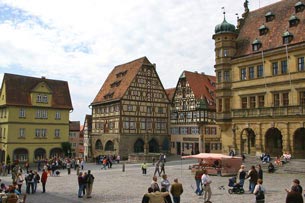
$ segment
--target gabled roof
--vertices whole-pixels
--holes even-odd
[[[145,57],[143,57],[121,65],[116,66],[108,76],[94,100],[91,104],[92,105],[100,103],[113,101],[118,100],[120,100],[123,96],[138,72],[143,65],[148,65],[152,66],[151,62]]]
[[[203,73],[194,72],[184,71],[184,74],[186,79],[189,84],[189,85],[193,92],[196,99],[197,100],[205,98],[210,101],[213,101],[214,104],[216,84],[216,77],[214,76],[206,75]]]
[[[45,77],[39,78],[24,76],[6,73],[4,75],[1,90],[5,82],[6,105],[27,106],[32,106],[30,92],[40,83],[45,83],[51,91],[52,95],[52,100],[51,107],[54,108],[73,109],[69,89],[68,82],[64,81],[47,79]]]
[[[80,131],[80,121],[70,121],[69,124],[69,131]]]
[[[237,51],[235,57],[239,57],[253,53],[251,44],[256,38],[260,40],[262,44],[261,50],[275,49],[276,48],[285,46],[283,42],[282,34],[288,29],[289,32],[293,34],[293,39],[290,44],[294,44],[299,43],[305,41],[305,36],[304,32],[305,28],[305,11],[295,13],[295,4],[300,0],[282,0],[270,5],[250,12],[245,17],[243,25],[241,26],[237,40]],[[295,15],[300,21],[297,26],[289,27],[289,20],[292,15]],[[259,36],[259,29],[263,24],[269,29],[268,33],[264,35]],[[274,18],[271,22],[266,22],[266,15],[269,11],[274,14]]]
[[[167,95],[170,101],[171,102],[172,102],[175,92],[176,88],[168,88],[170,89],[165,89]]]

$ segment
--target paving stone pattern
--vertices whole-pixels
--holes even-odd
[[[140,164],[130,164],[126,163],[125,168],[125,172],[122,172],[122,164],[113,164],[113,169],[101,170],[101,165],[96,165],[92,163],[87,163],[85,167],[85,171],[90,169],[95,178],[92,195],[91,199],[83,198],[78,198],[77,193],[78,187],[76,171],[72,170],[71,175],[67,175],[67,170],[62,170],[60,176],[56,177],[49,177],[47,182],[46,193],[41,193],[41,185],[38,186],[37,193],[28,195],[25,203],[76,203],[80,202],[93,203],[140,203],[144,194],[150,185],[155,166],[149,165],[147,176],[141,174]],[[280,168],[273,174],[267,174],[265,165],[263,165],[264,175],[264,181],[263,185],[266,189],[266,203],[278,203],[285,202],[286,195],[285,188],[290,188],[293,179],[297,178],[301,181],[301,185],[305,188],[305,160],[291,160],[289,163]],[[189,165],[196,162],[196,160],[174,160],[166,162],[165,169],[171,183],[176,176],[183,185],[184,191],[181,197],[181,203],[204,203],[203,197],[198,196],[194,193],[195,187],[195,183],[194,176],[189,169]],[[215,203],[226,202],[235,202],[245,203],[254,202],[254,195],[248,192],[241,195],[228,193],[228,177],[211,176],[212,182],[212,196],[211,201]],[[247,169],[254,164],[260,163],[258,159],[254,157],[247,157],[245,163]],[[3,182],[11,182],[11,177],[1,177]],[[249,182],[246,180],[244,188],[247,191]],[[225,190],[218,188],[224,186]],[[22,187],[23,191],[25,191],[25,186]],[[161,178],[157,181],[160,182]]]

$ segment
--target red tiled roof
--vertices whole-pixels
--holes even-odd
[[[259,9],[249,12],[245,18],[244,24],[241,26],[237,40],[237,52],[235,57],[239,57],[253,53],[252,48],[252,43],[256,38],[260,40],[262,44],[261,50],[276,49],[274,48],[283,47],[283,40],[282,36],[284,32],[288,29],[289,32],[293,34],[293,39],[290,44],[294,44],[299,43],[305,41],[305,10],[302,12],[295,13],[295,4],[300,0],[281,0],[281,1]],[[298,25],[294,27],[289,27],[289,19],[293,14],[301,20]],[[259,28],[264,24],[270,31],[265,35],[259,36]],[[266,13],[271,11],[275,16],[274,20],[267,22],[265,17]]]
[[[73,109],[69,89],[68,82],[64,81],[55,80],[47,79],[43,77],[39,78],[17,75],[5,73],[3,79],[2,86],[1,90],[5,83],[6,99],[6,105],[27,106],[32,106],[30,93],[38,84],[42,82],[46,83],[52,92],[52,101],[51,108]]]
[[[69,131],[80,131],[80,121],[70,121],[69,124]]]
[[[167,95],[170,101],[171,102],[172,102],[175,92],[176,88],[168,88],[170,89],[165,89]]]
[[[143,65],[152,65],[146,57],[143,57],[121,65],[116,66],[108,76],[106,80],[99,91],[91,105],[97,104],[100,103],[112,101],[121,99],[124,95],[126,91],[135,77],[138,72]],[[106,95],[111,96],[111,98],[105,98]]]
[[[214,101],[213,102],[215,105],[214,99],[215,101],[216,77],[214,76],[206,75],[202,73],[184,71],[185,76],[188,83],[189,83],[190,87],[192,90],[196,99],[200,99],[205,98],[210,101]],[[213,92],[213,94],[209,93],[212,92]]]

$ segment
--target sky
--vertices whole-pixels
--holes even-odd
[[[214,42],[212,38],[215,26],[223,21],[223,9],[224,7],[227,22],[237,25],[237,16],[241,17],[244,10],[244,0],[107,0],[0,0],[0,81],[2,82],[4,73],[9,73],[34,77],[40,77],[44,76],[48,79],[63,80],[68,82],[74,111],[70,114],[70,120],[79,121],[83,124],[86,114],[91,114],[90,104],[94,99],[109,74],[115,66],[146,56],[151,62],[156,64],[156,70],[165,89],[175,87],[181,73],[185,70],[203,72],[209,75],[214,75]],[[249,0],[249,11],[255,10],[280,0]]]

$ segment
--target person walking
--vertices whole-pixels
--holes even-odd
[[[183,188],[182,184],[178,182],[178,178],[174,178],[174,182],[175,183],[171,184],[170,194],[171,193],[173,197],[173,202],[176,203],[180,203],[180,201],[181,197],[180,197],[183,192]]]
[[[203,174],[203,168],[200,168],[200,169],[196,171],[195,175],[196,189],[195,193],[198,195],[202,195],[202,189],[201,182],[201,178]]]
[[[211,201],[210,201],[212,193],[210,185],[212,182],[207,172],[204,168],[203,173],[201,180],[202,185],[203,189],[204,193],[205,191],[204,197],[205,203],[211,203]]]
[[[254,189],[253,193],[255,196],[255,202],[258,203],[265,203],[265,190],[263,186],[262,185],[263,181],[262,179],[258,179],[257,182],[257,183]]]
[[[145,161],[144,164],[143,162],[141,166],[142,172],[142,174],[145,175],[147,174],[147,165]]]
[[[165,174],[165,164],[164,159],[162,162],[161,160],[160,167],[161,167],[160,174],[163,174],[161,173]]]
[[[159,165],[160,167],[160,162],[158,161],[155,166],[154,176],[156,176],[157,172],[159,176],[160,178],[161,173],[160,172]]]
[[[91,170],[88,170],[88,173],[86,179],[86,185],[87,183],[86,188],[86,196],[87,198],[91,198],[91,195],[93,187],[94,177],[91,173]]]
[[[46,192],[46,188],[45,188],[48,176],[48,172],[44,169],[41,171],[43,171],[41,176],[42,190],[43,190],[42,193],[45,193]]]
[[[245,166],[243,165],[242,164],[237,174],[237,180],[240,186],[243,187],[246,175]]]
[[[250,178],[249,183],[249,189],[252,194],[254,192],[254,188],[257,183],[258,178],[258,174],[255,168],[256,167],[252,165],[250,170],[247,176],[246,175],[246,179],[249,178]]]

